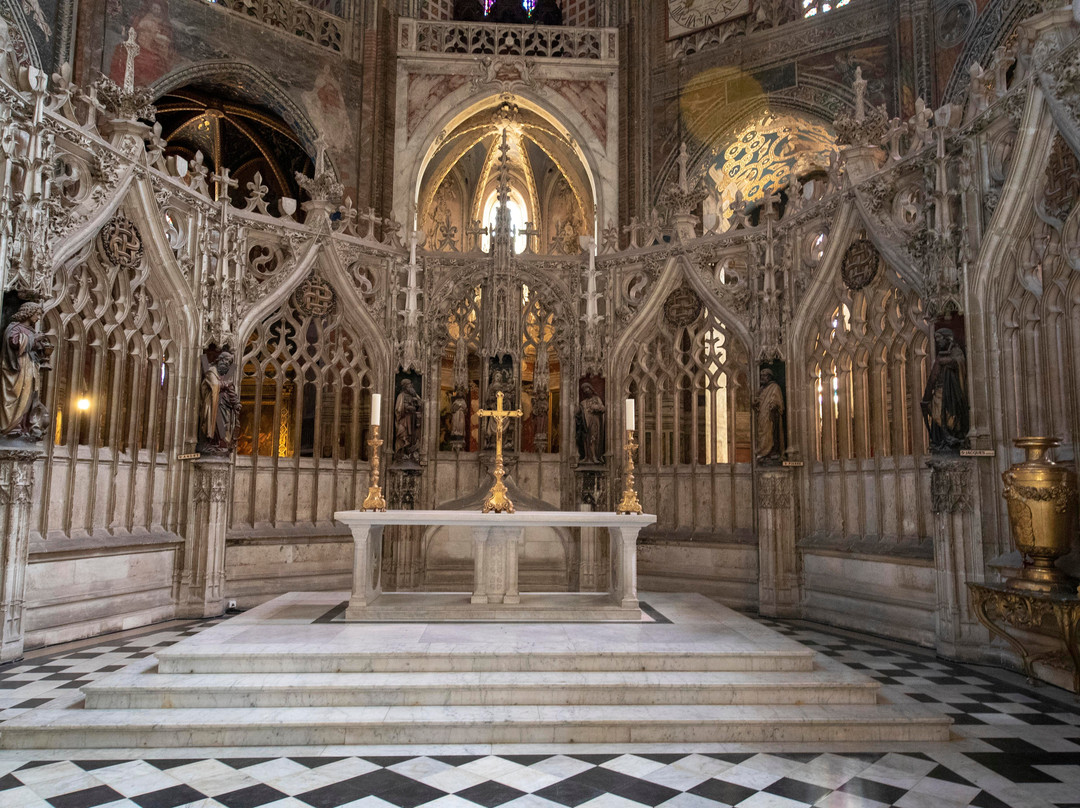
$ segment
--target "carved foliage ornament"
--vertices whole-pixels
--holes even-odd
[[[867,239],[861,237],[851,244],[845,254],[841,268],[841,275],[845,286],[852,291],[861,290],[871,283],[878,273],[882,260],[874,245]]]
[[[1056,136],[1047,164],[1043,194],[1045,213],[1060,221],[1064,221],[1080,195],[1080,163],[1075,154],[1062,137]]]
[[[689,326],[697,320],[703,308],[703,304],[694,290],[685,284],[669,294],[664,304],[664,318],[667,324],[675,328],[681,328]]]
[[[99,235],[100,244],[106,260],[114,266],[130,269],[135,269],[141,265],[144,253],[144,247],[142,237],[134,223],[122,214],[116,214],[102,229]]]
[[[764,509],[782,509],[790,507],[793,502],[793,488],[791,474],[763,474],[758,481],[758,507]]]

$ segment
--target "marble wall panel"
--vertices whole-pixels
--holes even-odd
[[[934,646],[934,622],[936,610],[935,572],[931,561],[907,561],[826,553],[802,552],[803,586],[802,614],[804,618],[842,627],[899,639],[929,647]]]
[[[162,547],[154,546],[141,550],[137,548],[117,552],[88,548],[85,555],[40,553],[32,555],[27,570],[26,626],[27,648],[39,647],[136,627],[171,618],[174,614],[173,586],[178,554],[175,546]]]
[[[733,608],[753,610],[757,607],[758,584],[758,552],[756,546],[747,544],[654,540],[639,542],[638,553],[639,591],[699,592],[714,598]]]
[[[226,569],[225,598],[237,600],[239,608],[248,608],[278,595],[293,591],[347,590],[351,587],[353,548],[352,538],[345,535],[319,535],[299,536],[285,532],[279,536],[231,537],[227,540],[225,565]]]

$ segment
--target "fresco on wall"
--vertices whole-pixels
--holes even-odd
[[[4,20],[12,27],[27,35],[29,40],[25,43],[28,57],[30,51],[36,51],[42,67],[48,72],[55,70],[57,65],[57,55],[54,51],[60,46],[58,40],[63,24],[62,19],[69,13],[70,0],[7,0],[2,6]],[[8,32],[15,41],[10,45],[16,48],[22,58],[22,36]]]
[[[797,64],[800,76],[811,75],[818,80],[832,83],[848,89],[854,82],[856,69],[861,67],[863,78],[867,83],[866,102],[874,107],[884,103],[891,114],[895,105],[892,78],[895,72],[890,41],[886,36],[854,47],[812,56],[802,60]]]
[[[140,51],[135,61],[135,80],[138,85],[150,85],[182,69],[208,61],[252,65],[286,91],[292,104],[265,87],[247,86],[245,77],[234,73],[219,79],[228,83],[229,89],[270,110],[298,129],[296,108],[301,109],[317,135],[322,133],[328,146],[328,154],[348,192],[356,186],[356,115],[364,100],[359,64],[290,35],[268,30],[263,26],[223,10],[189,0],[114,0],[117,7],[109,16],[103,51],[102,70],[117,82],[123,81],[125,52],[121,44],[126,28],[134,26]],[[212,75],[197,78],[199,84],[210,85],[219,80]],[[310,156],[314,157],[314,143],[306,143]]]

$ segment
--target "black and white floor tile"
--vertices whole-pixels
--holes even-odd
[[[242,749],[216,749],[212,756],[156,751],[136,760],[131,753],[60,760],[30,753],[0,753],[0,805],[4,808],[180,808],[184,806],[239,808],[420,808],[610,808],[736,806],[740,808],[956,808],[964,805],[979,808],[1080,808],[1080,701],[1050,687],[1030,688],[1020,678],[938,660],[925,651],[778,621],[764,621],[771,627],[882,682],[885,699],[931,704],[954,717],[954,741],[901,752],[757,751],[747,748],[633,750],[562,749],[527,755],[472,750],[419,750],[410,755],[327,752],[309,756]],[[215,623],[202,620],[115,639],[0,667],[0,721],[39,707],[78,704],[82,685]]]

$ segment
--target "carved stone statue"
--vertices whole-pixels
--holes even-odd
[[[777,465],[782,461],[784,449],[783,417],[785,406],[783,391],[770,368],[765,367],[760,370],[760,388],[756,404],[757,418],[757,457],[760,465]]]
[[[37,325],[43,315],[43,307],[37,303],[29,302],[21,305],[12,317],[4,333],[2,368],[0,374],[0,435],[39,442],[49,428],[50,418],[39,397],[41,368],[45,367],[54,347],[47,336],[37,333]]]
[[[935,357],[921,402],[924,419],[929,435],[930,451],[934,454],[959,454],[960,449],[967,447],[967,435],[969,427],[969,401],[967,391],[966,357],[950,328],[937,328],[935,335]]]
[[[451,407],[450,430],[451,446],[458,449],[464,448],[467,425],[467,401],[463,398],[455,398],[452,403]]]
[[[213,454],[227,454],[235,447],[236,431],[241,404],[234,382],[230,378],[234,357],[230,351],[222,350],[212,362],[207,361],[204,368],[201,389],[200,425],[202,433],[203,451]]]
[[[603,400],[588,381],[580,387],[580,401],[575,420],[576,436],[580,462],[584,464],[600,464],[604,462],[605,450],[605,424],[606,408]]]
[[[406,378],[401,380],[394,407],[395,422],[394,453],[395,462],[419,462],[421,434],[421,415],[423,403],[411,380]]]

